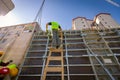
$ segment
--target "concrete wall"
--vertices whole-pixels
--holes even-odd
[[[13,63],[17,63],[15,64],[19,65],[23,59],[26,52],[26,50],[28,47],[31,39],[34,33],[35,29],[38,30],[39,28],[38,24],[36,23],[27,23],[29,24],[24,24],[13,26],[2,28],[0,29],[6,29],[6,32],[4,38],[3,36],[0,42],[0,47],[1,51],[4,51],[4,53],[1,57],[1,59],[3,59],[6,63],[6,61],[13,60]]]

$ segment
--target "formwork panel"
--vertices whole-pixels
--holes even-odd
[[[114,49],[111,49],[114,54],[120,54],[120,49],[118,48]]]
[[[120,37],[116,37],[110,38],[112,37],[108,38],[103,38],[107,41],[120,41]]]
[[[84,41],[81,39],[69,39],[65,41],[68,43],[79,43]]]
[[[101,80],[111,80],[111,78],[107,75],[98,75],[98,79]]]
[[[94,74],[91,66],[69,66],[69,70],[70,74]]]
[[[16,80],[40,80],[40,76],[18,76],[20,77]]]
[[[91,59],[94,65],[95,64],[99,64],[99,63],[96,59],[95,57],[91,57]]]
[[[45,51],[41,51],[39,52],[28,52],[27,56],[25,57],[43,57],[45,53]]]
[[[67,45],[67,48],[70,49],[84,49],[85,47],[85,45],[83,44],[71,44]]]
[[[90,38],[86,38],[86,42],[89,43],[90,43],[94,42],[92,43],[97,42],[95,43],[99,42],[103,42],[103,41],[99,36],[98,38],[94,37],[88,37]]]
[[[87,57],[69,57],[68,60],[69,64],[90,64],[89,58]]]
[[[88,36],[93,36],[100,35],[96,32],[90,32],[90,33],[86,35]]]
[[[46,45],[38,45],[30,47],[30,50],[45,50],[46,49]]]
[[[110,48],[116,48],[114,47],[118,48],[119,47],[120,49],[120,42],[118,43],[110,43],[108,44]]]
[[[46,46],[47,40],[40,40],[42,41],[38,40],[34,40],[36,41],[32,41],[32,44],[45,44]]]
[[[75,75],[77,76],[70,76],[70,80],[96,80],[95,77],[96,76],[85,75],[79,76]]]
[[[104,69],[101,65],[98,65],[94,66],[97,74],[100,75],[106,75],[106,73]]]
[[[108,65],[106,66],[110,73],[114,75],[116,74],[117,76],[119,74],[120,76],[120,67],[116,65],[117,66]]]
[[[95,39],[100,37],[98,34],[90,36],[87,34],[86,33],[85,39]]]
[[[35,39],[40,40],[45,40],[43,39],[47,40],[48,37],[46,36],[34,36],[34,40],[37,40]]]
[[[102,49],[99,48],[98,49],[94,49],[91,51],[93,51],[95,55],[104,55],[111,54],[109,50],[104,48],[100,48]]]
[[[24,64],[25,65],[42,65],[43,63],[43,59],[41,58],[26,58]]]
[[[31,75],[35,74],[33,75],[40,74],[41,74],[42,70],[42,68],[40,67],[28,67],[30,68],[26,67],[22,67],[22,69],[20,75]]]
[[[113,32],[109,33],[110,32],[106,33],[105,32],[105,36],[116,36],[117,34]]]
[[[92,46],[90,43],[89,46],[91,48],[108,48],[104,45],[106,44],[94,44],[93,42]]]
[[[68,51],[68,55],[72,56],[76,56],[87,55],[87,50],[71,50],[73,51]]]
[[[41,30],[42,31],[40,31],[34,34],[37,35],[40,36],[38,35],[42,35],[46,36],[46,32],[45,32]]]
[[[67,34],[80,34],[82,32],[79,30],[75,30],[65,31],[67,30],[63,31]]]
[[[80,34],[76,35],[66,35],[66,38],[82,38]]]
[[[116,63],[113,57],[108,57],[110,56],[105,57],[107,56],[104,56],[100,57],[102,56],[97,56],[97,57],[102,64],[107,65],[115,64]],[[93,64],[100,64],[96,58],[95,57],[91,57]]]

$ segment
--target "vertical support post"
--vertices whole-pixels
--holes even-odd
[[[64,33],[65,39],[65,53],[67,54],[65,54],[67,65],[67,70],[68,75],[67,78],[68,76],[68,80],[70,80],[69,72],[69,68],[68,57],[68,53],[67,44],[66,37],[66,33]]]

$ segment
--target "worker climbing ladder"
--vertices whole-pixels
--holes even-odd
[[[61,75],[61,80],[64,80],[64,67],[63,54],[63,47],[61,43],[61,47],[60,48],[56,48],[50,47],[49,49],[48,58],[47,56],[46,66],[44,67],[43,76],[42,74],[42,79],[40,80],[46,80],[47,73],[50,72],[58,72],[59,73],[60,71]],[[51,66],[49,65],[51,61],[60,61],[60,62],[59,66],[55,66],[53,65]],[[62,32],[60,32],[61,40],[62,43],[63,38]],[[59,56],[53,56],[53,54],[56,54],[59,53]]]

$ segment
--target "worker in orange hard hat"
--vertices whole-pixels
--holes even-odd
[[[59,48],[61,43],[60,44],[59,34],[59,30],[62,30],[60,25],[56,22],[50,22],[46,24],[46,30],[48,33],[48,26],[51,26],[53,36],[52,43],[52,47],[57,48]]]

